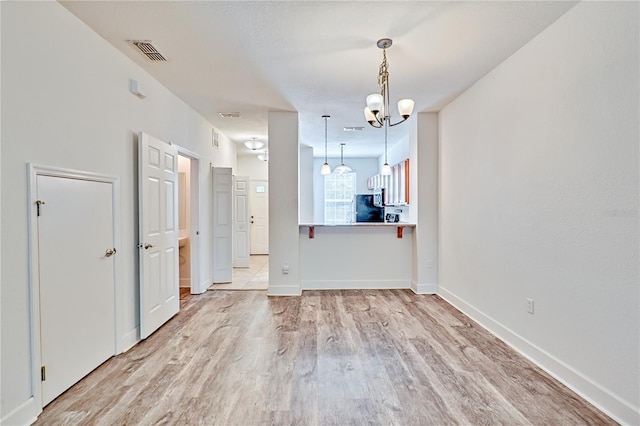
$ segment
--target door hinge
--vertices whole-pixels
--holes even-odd
[[[46,379],[46,368],[45,366],[41,366],[41,381],[45,381]]]
[[[45,202],[41,200],[37,200],[35,203],[37,207],[37,216],[39,217],[41,214],[41,205],[44,205],[45,203]]]

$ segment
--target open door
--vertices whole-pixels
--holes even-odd
[[[144,340],[179,311],[178,229],[178,174],[177,151],[173,146],[141,132],[139,136],[139,227],[140,297],[140,337]]]
[[[232,168],[212,167],[213,183],[213,226],[212,230],[213,238],[213,282],[217,283],[232,282],[232,252],[233,248],[232,239],[232,215]]]
[[[249,227],[249,177],[234,177],[233,196],[234,200],[233,221],[233,267],[243,267],[247,268],[250,266]]]

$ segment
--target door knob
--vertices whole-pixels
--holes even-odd
[[[114,248],[108,248],[105,253],[105,257],[110,257],[115,254],[116,254],[116,249]]]
[[[154,245],[149,243],[145,243],[144,246],[145,249],[148,249],[154,247]]]

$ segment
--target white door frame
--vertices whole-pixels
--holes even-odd
[[[119,178],[117,177],[75,170],[28,163],[28,224],[28,251],[30,306],[31,379],[31,396],[34,400],[39,414],[42,410],[42,384],[40,380],[40,369],[42,357],[40,343],[40,292],[37,220],[37,176],[46,176],[75,179],[107,183],[112,185],[112,208],[114,237],[114,247],[119,251],[121,250],[120,229],[120,199]],[[123,336],[121,320],[122,314],[122,295],[120,277],[120,256],[115,256],[113,260],[114,268],[115,321],[114,354],[119,354],[124,350],[122,340]]]
[[[189,196],[190,204],[190,234],[189,238],[190,244],[190,254],[191,258],[190,267],[190,275],[191,279],[190,294],[199,294],[205,292],[209,286],[208,282],[200,282],[200,247],[201,243],[200,236],[200,172],[200,155],[174,144],[177,149],[179,155],[190,159],[190,192]]]

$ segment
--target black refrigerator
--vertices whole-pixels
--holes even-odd
[[[360,194],[355,196],[354,202],[355,218],[355,222],[384,222],[384,208],[374,206],[373,201],[373,194]]]

